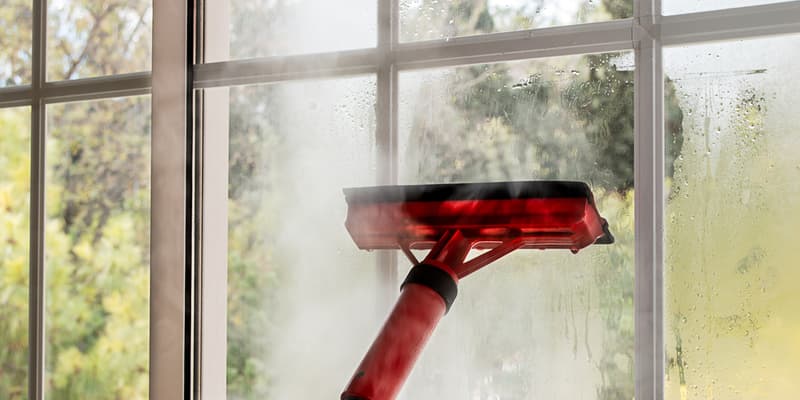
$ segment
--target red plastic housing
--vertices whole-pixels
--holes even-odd
[[[478,184],[393,186],[345,190],[349,206],[345,225],[357,246],[362,249],[430,249],[446,231],[457,230],[473,242],[473,248],[484,249],[493,248],[510,239],[521,240],[519,248],[534,249],[562,248],[577,251],[598,241],[602,243],[613,240],[597,210],[590,190],[585,183],[560,181],[530,181]]]

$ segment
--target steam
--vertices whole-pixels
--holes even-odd
[[[275,106],[263,113],[269,115],[276,133],[281,136],[281,144],[269,143],[261,154],[275,159],[276,171],[260,171],[273,174],[272,184],[256,189],[278,209],[275,220],[265,227],[263,237],[277,237],[275,243],[263,243],[271,248],[280,279],[274,305],[261,309],[274,324],[265,334],[271,337],[270,355],[261,360],[269,367],[271,399],[336,398],[344,387],[374,336],[380,321],[375,307],[377,274],[375,256],[355,248],[344,227],[346,207],[342,187],[373,185],[375,181],[374,156],[374,116],[375,80],[369,76],[328,81],[316,81],[282,84],[274,88],[269,103]]]

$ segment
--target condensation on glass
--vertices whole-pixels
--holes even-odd
[[[519,0],[399,0],[400,24],[400,41],[444,39],[460,36],[529,29],[609,20],[617,18],[627,18],[632,16],[633,4],[632,0],[610,0],[606,1],[594,0],[537,0],[533,1]]]
[[[0,87],[19,85],[29,83],[31,78],[32,54],[32,2],[28,0],[4,0],[0,6],[0,27],[2,27],[2,41],[0,47]]]
[[[53,81],[93,77],[145,71],[151,69],[152,0],[55,0],[47,2],[47,79]]]
[[[17,108],[0,109],[0,320],[2,324],[0,331],[0,364],[2,368],[0,375],[0,399],[19,400],[27,399],[29,274],[30,168],[30,108]]]
[[[402,398],[480,399],[533,398],[606,399],[634,398],[633,288],[633,53],[565,57],[400,73],[399,89],[399,174],[401,183],[475,182],[532,179],[566,179],[587,181],[593,187],[601,213],[608,219],[618,242],[611,246],[591,246],[574,255],[567,251],[517,251],[461,281],[455,305],[437,329],[404,389]],[[410,265],[403,257],[399,265]]]
[[[375,47],[377,43],[377,0],[348,0],[334,1],[300,0],[277,1],[269,0],[230,0],[229,15],[210,15],[209,19],[221,21],[229,17],[230,35],[230,58],[235,59],[328,52]],[[209,54],[208,62],[225,61]]]
[[[74,103],[47,105],[45,261],[45,399],[114,398],[136,399],[148,397],[149,331],[150,143],[150,97],[143,96]]]
[[[371,76],[230,88],[228,227],[227,389],[229,398],[310,399],[337,397],[378,328],[379,319],[375,303],[379,291],[375,255],[356,249],[344,226],[346,205],[342,191],[343,187],[375,185],[376,176],[375,104],[376,100],[376,80]]]
[[[787,399],[796,397],[800,389],[797,373],[800,367],[800,313],[797,283],[800,279],[800,255],[796,252],[800,216],[800,144],[797,94],[800,90],[796,75],[800,41],[798,35],[664,49],[665,75],[673,82],[684,120],[684,138],[666,137],[668,147],[681,143],[672,176],[667,176],[665,297],[666,399]]]
[[[663,14],[669,15],[718,10],[741,7],[787,2],[789,0],[662,0],[662,4]]]

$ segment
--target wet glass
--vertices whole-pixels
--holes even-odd
[[[0,109],[0,182],[0,320],[2,324],[0,331],[0,364],[2,368],[0,375],[0,399],[19,400],[27,399],[28,383],[28,322],[29,286],[29,259],[30,149],[30,108],[16,108]]]
[[[229,398],[288,399],[310,399],[338,397],[374,335],[383,316],[378,316],[375,305],[378,294],[378,268],[374,254],[358,250],[344,227],[346,207],[342,188],[375,185],[375,122],[376,82],[374,76],[348,78],[230,88],[228,229],[227,390]]]
[[[667,137],[666,144],[675,150],[674,173],[667,176],[665,264],[665,328],[666,366],[665,399],[676,400],[699,398],[742,399],[794,398],[800,389],[797,372],[800,367],[800,317],[796,284],[800,279],[800,255],[795,251],[800,221],[800,145],[797,96],[800,86],[795,76],[800,39],[797,35],[670,48],[664,50],[665,75],[673,82],[683,118],[683,138]]]
[[[236,59],[316,53],[375,47],[377,43],[377,1],[370,0],[317,1],[311,0],[230,0],[230,58]],[[213,57],[207,61],[225,61]]]
[[[31,78],[32,56],[32,0],[1,0],[0,5],[0,29],[3,33],[0,39],[0,87],[29,84]]]
[[[443,318],[404,389],[402,399],[435,398],[450,399],[557,398],[607,399],[634,398],[633,362],[633,254],[633,55],[629,53],[554,58],[400,73],[399,91],[399,174],[401,184],[551,179],[587,181],[594,191],[601,214],[607,219],[618,242],[610,246],[592,245],[575,255],[567,251],[516,251],[459,282],[459,295],[448,315]],[[411,266],[403,257],[399,265]]]
[[[447,39],[455,37],[488,33],[530,29],[610,20],[632,17],[633,5],[632,0],[612,0],[608,1],[586,0],[527,0],[399,0],[400,24],[400,41],[410,41],[440,39]]]
[[[788,0],[662,0],[662,6],[663,14],[668,15],[708,11],[742,7],[786,2]]]
[[[55,0],[47,2],[47,78],[51,81],[95,77],[145,71],[151,70],[152,4],[152,0]]]
[[[45,259],[45,399],[144,399],[148,397],[149,336],[150,140],[150,96],[141,96],[94,101],[48,105],[47,109]]]

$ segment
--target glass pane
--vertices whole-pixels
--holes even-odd
[[[610,246],[591,246],[574,255],[567,251],[516,251],[460,282],[459,295],[449,314],[443,319],[404,390],[405,399],[435,398],[448,399],[562,398],[567,399],[633,399],[633,291],[633,53],[578,56],[402,73],[400,77],[399,130],[400,181],[406,183],[473,182],[536,179],[567,179],[588,181],[595,193],[601,214],[608,219],[617,242]]]
[[[0,37],[0,87],[30,83],[31,76],[32,54],[32,0],[0,0],[0,29],[3,33]]]
[[[54,105],[48,106],[47,167],[46,201],[47,213],[45,240],[46,264],[45,360],[45,398],[50,399],[143,399],[148,397],[149,310],[150,97],[146,96]]]
[[[627,0],[449,0],[400,0],[400,41],[409,41],[438,39],[494,32],[499,32],[592,22],[631,17],[633,13],[633,0]]]
[[[800,216],[800,147],[797,94],[800,84],[795,78],[800,36],[773,38],[665,49],[665,72],[675,84],[685,132],[682,142],[667,141],[678,153],[673,175],[666,178],[670,186],[666,206],[665,337],[667,369],[665,398],[677,400],[703,398],[738,399],[794,399],[800,389],[797,372],[800,368],[800,299],[796,284],[800,279],[800,258],[795,249]]]
[[[353,78],[231,88],[230,93],[228,315],[227,391],[230,399],[320,399],[338,396],[381,322],[374,305],[378,293],[375,257],[356,248],[344,227],[346,208],[342,188],[375,184],[375,101],[376,83],[374,77]]]
[[[0,320],[2,324],[0,331],[0,398],[14,400],[27,399],[28,337],[29,234],[30,170],[30,108],[0,109],[0,182]]]
[[[669,15],[707,11],[741,7],[760,5],[784,2],[789,0],[662,0],[662,6],[663,14]]]
[[[325,52],[373,47],[377,44],[377,0],[351,0],[329,1],[299,0],[231,0],[230,21],[230,56],[234,59]],[[208,61],[222,61],[217,58]]]
[[[152,0],[57,0],[48,2],[47,17],[47,80],[64,80],[145,71],[151,69]]]

